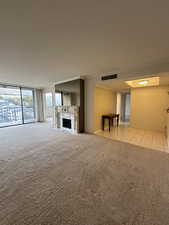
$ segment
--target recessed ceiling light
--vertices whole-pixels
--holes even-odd
[[[147,80],[142,80],[137,83],[140,85],[146,85],[150,82]]]
[[[148,78],[135,80],[126,81],[126,83],[130,86],[134,88],[153,86],[158,86],[160,83],[160,77],[152,77]]]

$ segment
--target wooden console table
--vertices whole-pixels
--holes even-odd
[[[108,119],[109,125],[109,133],[110,131],[111,124],[113,127],[114,123],[114,119],[116,119],[117,123],[117,128],[119,125],[119,119],[120,115],[118,114],[109,114],[105,115],[102,115],[102,130],[104,131],[105,124],[105,120]]]

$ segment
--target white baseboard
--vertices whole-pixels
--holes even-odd
[[[93,133],[96,134],[102,132],[102,130],[100,129],[98,130],[97,130]],[[105,131],[109,130],[109,127],[107,125],[104,129]]]
[[[98,133],[101,132],[101,129],[97,130],[93,133],[96,134]]]

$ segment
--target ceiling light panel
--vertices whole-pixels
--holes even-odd
[[[151,77],[149,78],[141,79],[126,81],[126,82],[129,86],[134,88],[145,87],[154,86],[158,86],[160,83],[160,78],[158,77]]]

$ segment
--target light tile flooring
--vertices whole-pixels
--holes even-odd
[[[162,151],[167,152],[169,153],[169,150],[167,144],[167,140],[165,134],[160,132],[149,131],[145,130],[137,129],[129,127],[129,125],[121,125],[117,128],[118,127],[112,127],[110,133],[108,130],[102,131],[97,132],[96,134],[102,136],[113,139],[114,140],[118,140],[120,141],[129,143],[148,148]]]

